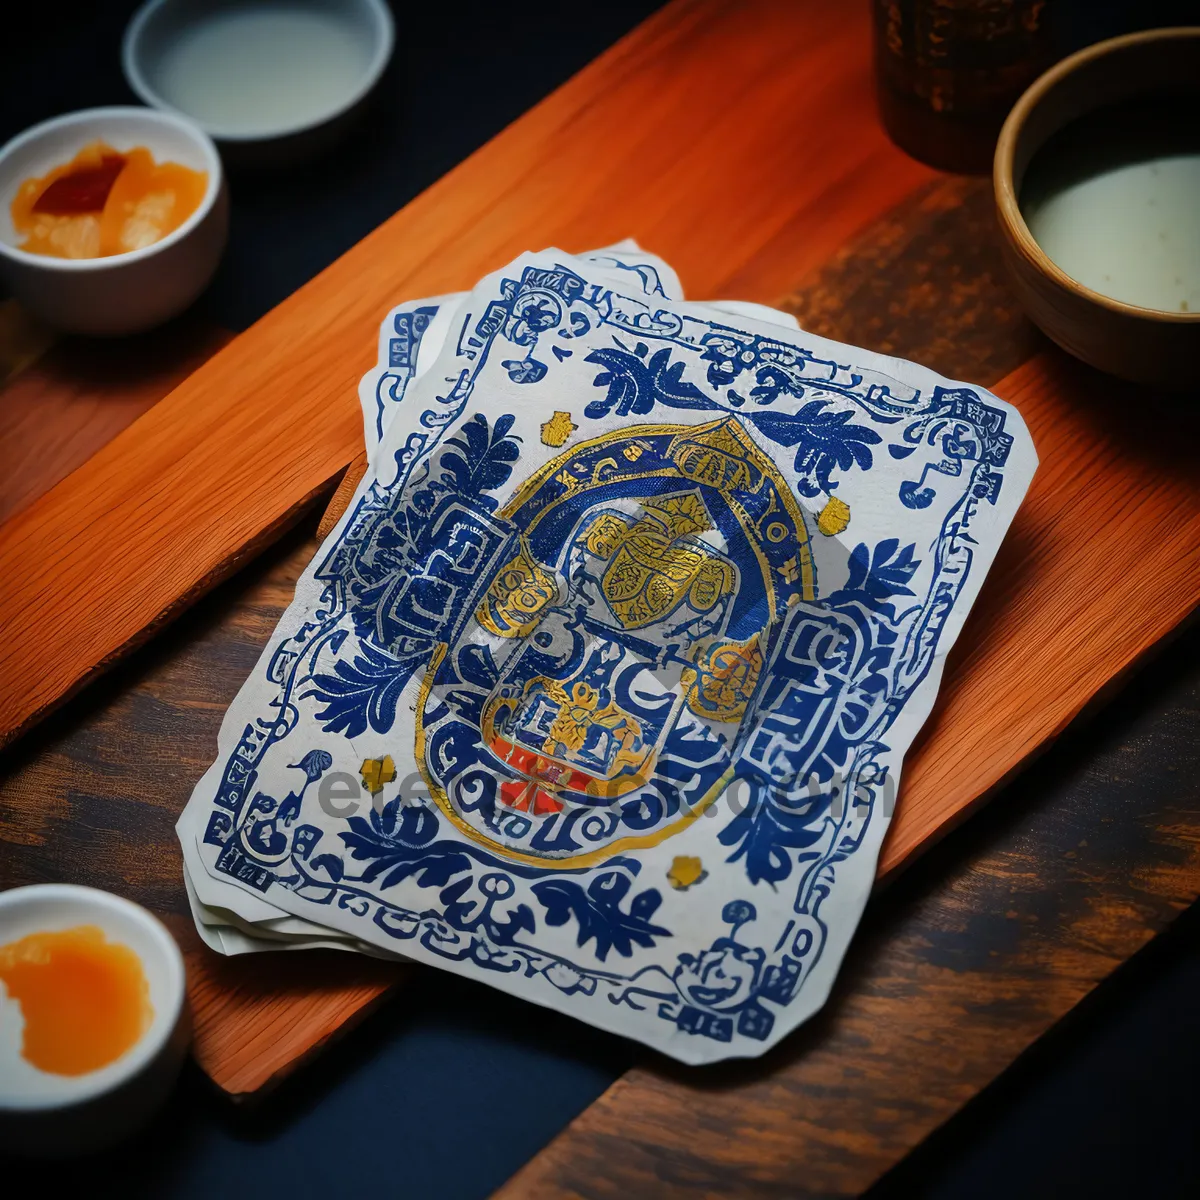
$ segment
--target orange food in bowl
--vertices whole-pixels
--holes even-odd
[[[129,947],[108,941],[97,926],[87,925],[56,932],[37,933],[0,947],[0,976],[9,997],[20,1005],[24,1019],[22,1057],[40,1070],[60,1075],[76,1076],[100,1069],[133,1048],[154,1019],[148,984],[140,958]]]
[[[119,152],[101,141],[85,147],[72,160],[40,177],[23,180],[10,207],[14,228],[23,238],[19,248],[32,253],[75,259],[112,256],[152,245],[182,225],[198,209],[207,188],[207,173],[170,162],[158,164],[145,146]]]

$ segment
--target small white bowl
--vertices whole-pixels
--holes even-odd
[[[122,49],[122,67],[130,87],[148,106],[187,115],[217,140],[232,166],[278,165],[304,158],[334,142],[360,113],[391,58],[394,44],[394,22],[386,0],[149,0],[135,14],[125,32]]]
[[[53,932],[84,925],[99,926],[107,940],[127,946],[139,956],[147,979],[153,1013],[151,1025],[131,1049],[107,1067],[79,1076],[61,1076],[39,1070],[21,1056],[23,1017],[18,1002],[8,998],[0,981],[0,1151],[59,1156],[98,1150],[132,1133],[151,1117],[173,1087],[190,1038],[183,959],[177,945],[163,924],[139,905],[106,892],[79,885],[24,886],[0,893],[0,946],[36,933]]]
[[[0,277],[17,300],[48,323],[67,332],[106,336],[135,333],[158,325],[184,310],[208,284],[224,250],[228,227],[228,200],[220,158],[211,139],[198,127],[180,116],[137,107],[111,107],[79,111],[46,121],[22,133],[0,149]],[[85,259],[64,259],[21,251],[11,217],[11,204],[21,182],[70,161],[82,148],[101,139],[120,151],[146,146],[158,162],[170,161],[208,173],[208,185],[198,209],[178,228],[155,244],[114,256]]]

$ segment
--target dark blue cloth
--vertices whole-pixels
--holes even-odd
[[[226,1196],[321,1198],[372,1194],[405,1200],[470,1200],[487,1195],[518,1169],[629,1065],[633,1049],[621,1040],[483,986],[424,969],[414,990],[402,992],[331,1051],[250,1109],[235,1108],[190,1064],[168,1108],[139,1139],[96,1158],[53,1168],[58,1195],[195,1200]]]

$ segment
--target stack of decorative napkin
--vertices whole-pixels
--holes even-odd
[[[993,395],[917,366],[803,333],[789,315],[749,303],[685,303],[674,271],[630,242],[579,257],[555,250],[523,255],[466,293],[401,304],[382,323],[378,366],[360,385],[370,466],[349,507],[297,584],[295,597],[223,722],[217,756],[177,825],[199,932],[220,953],[326,946],[408,958],[452,970],[639,1040],[690,1063],[761,1053],[823,1003],[869,892],[908,745],[931,708],[946,657],[1030,480],[1037,461],[1020,415]]]

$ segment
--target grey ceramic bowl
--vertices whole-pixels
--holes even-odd
[[[148,106],[187,115],[216,140],[228,162],[235,166],[272,166],[310,157],[336,141],[361,113],[387,65],[394,47],[394,22],[385,0],[149,0],[133,17],[125,33],[122,50],[123,69],[130,87]]]
[[[1002,249],[1016,295],[1029,316],[1048,336],[1073,355],[1101,370],[1128,380],[1176,390],[1193,390],[1200,381],[1200,313],[1172,312],[1141,307],[1099,293],[1073,279],[1048,256],[1035,239],[1025,219],[1020,200],[1026,174],[1037,153],[1055,134],[1086,115],[1145,96],[1166,95],[1184,114],[1200,112],[1200,27],[1153,29],[1101,42],[1070,56],[1042,75],[1017,102],[1003,126],[994,157],[994,185]]]

